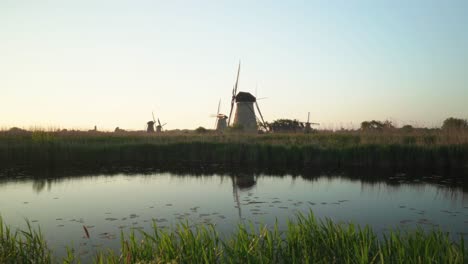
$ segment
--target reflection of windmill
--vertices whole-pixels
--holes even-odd
[[[257,132],[257,119],[254,108],[254,103],[260,117],[260,121],[263,127],[266,127],[264,120],[259,107],[257,101],[256,97],[251,94],[247,92],[241,92],[237,93],[238,87],[239,78],[240,70],[240,62],[239,64],[236,81],[232,91],[231,108],[227,125],[229,126],[232,118],[232,114],[234,107],[234,103],[236,103],[236,109],[233,121],[233,126],[241,129],[246,132]]]
[[[220,99],[218,106],[217,114],[216,115],[212,115],[212,117],[216,117],[215,126],[215,130],[219,132],[223,132],[226,128],[227,127],[227,123],[226,121],[228,117],[225,115],[220,113],[221,100]]]
[[[161,124],[160,119],[159,121],[159,117],[157,121],[158,123],[158,125],[156,127],[156,132],[158,133],[162,132],[162,128],[168,123]]]
[[[242,219],[241,205],[239,197],[239,190],[243,191],[251,189],[256,184],[256,180],[254,176],[255,175],[244,175],[240,176],[231,176],[231,178],[233,186],[233,194],[235,203],[238,210],[239,218]]]
[[[308,118],[306,123],[305,124],[304,132],[307,133],[311,133],[313,130],[311,126],[312,125],[321,125],[318,123],[311,123],[310,120],[310,112],[308,112]]]
[[[156,123],[153,111],[152,114],[153,119],[152,121],[148,121],[147,124],[147,132],[149,133],[153,133],[155,132],[154,125]]]

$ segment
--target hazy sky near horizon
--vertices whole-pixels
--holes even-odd
[[[267,121],[279,118],[296,118],[305,121],[310,110],[314,122],[321,122],[322,128],[357,127],[362,120],[389,119],[401,124],[439,126],[446,117],[468,118],[468,1],[405,0],[359,1],[158,1],[81,0],[77,1],[51,0],[0,0],[0,127],[29,127],[90,129],[96,124],[99,129],[112,130],[118,126],[124,129],[143,130],[153,111],[171,129],[182,128],[213,127],[215,120],[209,116],[216,112],[218,100],[222,99],[222,112],[228,114],[231,93],[239,59],[241,63],[239,90],[269,98],[258,102]]]

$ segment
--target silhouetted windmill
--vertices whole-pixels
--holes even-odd
[[[157,120],[158,124],[156,127],[156,131],[157,133],[161,133],[162,132],[162,128],[168,123],[161,124],[159,117]]]
[[[215,126],[215,130],[219,132],[223,132],[226,129],[227,125],[227,118],[229,118],[225,115],[220,113],[221,101],[221,99],[218,104],[217,114],[216,115],[212,115],[212,117],[216,117]]]
[[[153,133],[155,132],[154,125],[156,123],[153,111],[152,114],[153,119],[152,121],[148,121],[147,124],[147,132],[149,133]]]
[[[236,106],[236,109],[233,122],[233,126],[242,128],[243,131],[248,132],[256,132],[258,128],[257,125],[257,119],[254,108],[254,103],[260,117],[260,122],[262,126],[266,127],[264,120],[257,102],[257,98],[250,93],[246,92],[237,92],[238,88],[239,79],[240,71],[240,61],[239,63],[236,81],[232,91],[231,108],[228,121],[228,126],[230,125],[232,117],[232,113],[234,108],[234,102]]]
[[[312,125],[321,125],[318,123],[311,123],[310,120],[310,112],[308,112],[308,118],[306,123],[305,124],[304,132],[307,133],[311,133],[313,130],[311,126]]]

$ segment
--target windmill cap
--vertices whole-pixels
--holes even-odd
[[[256,98],[251,94],[247,92],[239,92],[236,96],[236,102],[256,102]]]

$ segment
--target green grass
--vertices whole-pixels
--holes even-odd
[[[4,264],[15,263],[52,263],[52,258],[51,251],[49,250],[40,230],[36,231],[32,229],[30,223],[27,221],[27,230],[18,230],[14,232],[7,226],[3,222],[2,218],[0,216],[0,263],[6,263]]]
[[[390,231],[380,240],[369,226],[362,228],[352,224],[338,224],[328,220],[320,222],[311,214],[307,216],[299,215],[289,223],[286,231],[282,232],[278,230],[277,226],[256,228],[248,225],[240,225],[230,237],[222,239],[213,225],[190,227],[188,223],[180,224],[172,231],[162,231],[155,223],[152,233],[138,232],[140,233],[121,234],[121,252],[105,251],[98,252],[94,259],[95,263],[468,263],[467,249],[462,238],[456,242],[452,241],[447,234],[439,230],[425,232],[421,229],[410,231]],[[0,263],[53,263],[41,233],[32,230],[12,232],[0,222],[2,231],[0,239]],[[80,261],[70,250],[68,255],[65,259],[55,262],[72,263]]]
[[[158,134],[134,133],[59,132],[49,132],[39,131],[23,133],[0,132],[0,166],[33,165],[45,167],[72,166],[146,165],[155,166],[162,164],[204,164],[243,165],[264,168],[275,166],[283,168],[314,167],[326,167],[339,168],[348,166],[367,167],[400,168],[468,168],[468,131],[449,132],[434,130],[407,133],[399,131],[377,132],[348,131],[340,132],[321,132],[313,134],[273,134],[255,135],[233,134],[219,135],[215,134],[175,133]]]

